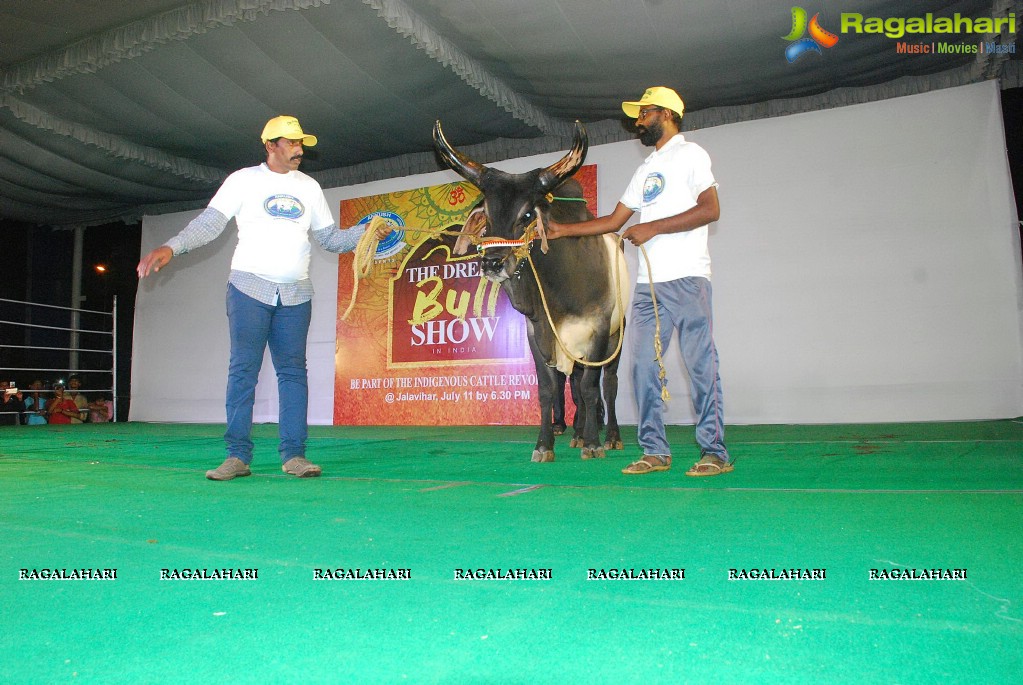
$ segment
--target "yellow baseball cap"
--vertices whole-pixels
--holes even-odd
[[[648,105],[652,105],[672,110],[680,115],[684,114],[684,103],[675,91],[667,87],[655,86],[647,89],[639,101],[621,103],[625,114],[631,118],[638,118],[641,107]]]
[[[283,137],[292,140],[301,140],[304,145],[310,147],[317,145],[317,137],[313,135],[304,133],[298,121],[294,116],[282,115],[269,120],[265,126],[262,133],[261,138],[264,143],[268,141]]]

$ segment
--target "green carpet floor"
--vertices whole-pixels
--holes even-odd
[[[308,456],[324,468],[323,478],[302,480],[283,475],[275,454],[276,426],[257,426],[253,476],[220,484],[202,476],[223,459],[222,425],[128,424],[0,428],[0,683],[803,683],[1023,683],[1023,421],[961,423],[821,426],[733,426],[728,431],[736,472],[711,479],[686,478],[683,471],[696,457],[691,427],[670,428],[677,463],[670,472],[626,477],[619,470],[638,455],[634,427],[624,428],[627,449],[602,460],[582,461],[562,436],[554,464],[531,464],[534,429],[507,427],[411,428],[311,427]],[[161,569],[259,569],[256,580],[161,580]],[[729,580],[729,569],[827,569],[824,580]],[[965,580],[870,580],[871,569],[966,569]],[[684,569],[683,580],[589,580],[591,569]],[[25,569],[116,569],[116,580],[21,580]],[[409,580],[314,580],[317,569],[408,569]],[[459,569],[550,569],[550,580],[455,579]]]

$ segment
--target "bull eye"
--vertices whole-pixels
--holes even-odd
[[[527,222],[532,222],[534,218],[534,212],[531,210],[527,210],[522,217],[523,221]]]

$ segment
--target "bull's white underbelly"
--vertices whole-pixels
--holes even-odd
[[[600,322],[591,317],[565,317],[557,327],[557,333],[562,345],[556,345],[555,358],[555,365],[558,370],[567,375],[571,374],[575,363],[573,359],[583,359]],[[613,234],[603,236],[612,267],[606,275],[610,286],[608,292],[618,294],[613,305],[610,323],[610,336],[621,330],[622,314],[627,301],[629,284],[629,275],[623,252],[618,247],[618,242]],[[588,361],[597,362],[603,359],[594,359]]]
[[[593,318],[573,317],[565,318],[558,326],[556,330],[562,345],[556,345],[555,364],[556,368],[563,373],[570,375],[574,367],[573,358],[583,358],[596,329]]]

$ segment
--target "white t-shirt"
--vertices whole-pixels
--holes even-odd
[[[232,270],[247,272],[276,283],[293,283],[307,278],[311,251],[308,233],[332,225],[334,220],[319,184],[309,176],[297,170],[282,174],[271,171],[265,164],[241,169],[229,175],[208,205],[230,218],[235,217],[238,229],[238,242],[231,265]]]
[[[637,170],[620,201],[625,206],[640,213],[640,222],[647,222],[676,215],[694,207],[700,194],[709,188],[718,186],[712,174],[710,157],[704,149],[695,143],[687,142],[681,134],[677,134],[660,149],[650,154]],[[688,231],[655,236],[643,245],[650,263],[653,279],[648,275],[646,261],[640,255],[637,283],[664,282],[686,277],[702,277],[711,279],[711,264],[708,246],[708,225]]]

